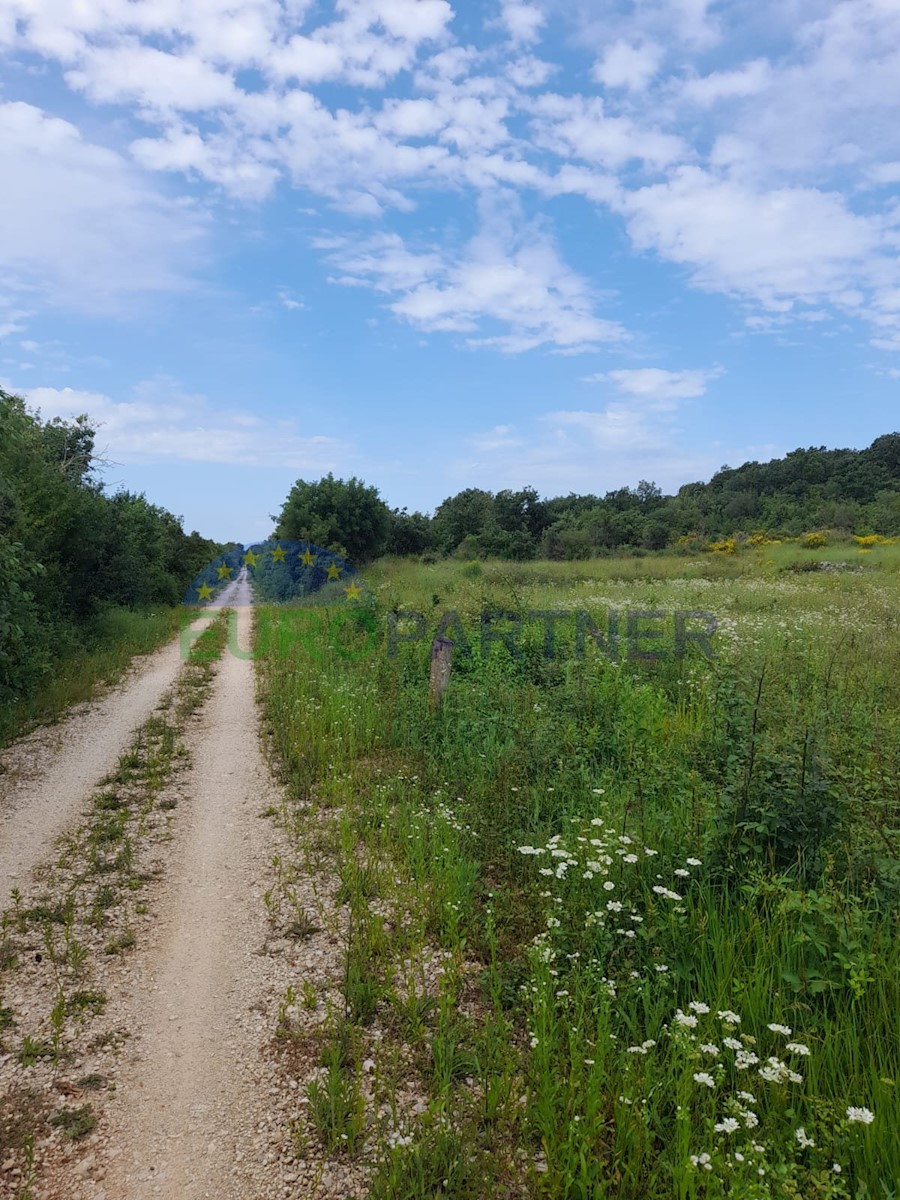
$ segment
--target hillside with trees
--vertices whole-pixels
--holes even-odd
[[[771,536],[793,537],[822,527],[852,534],[900,535],[900,433],[880,436],[865,450],[813,448],[794,450],[781,459],[721,468],[710,481],[684,484],[675,495],[666,495],[653,483],[645,481],[600,495],[584,494],[542,499],[533,487],[495,492],[470,487],[442,501],[432,516],[388,507],[375,489],[354,478],[347,483],[329,476],[317,483],[297,482],[278,517],[276,536],[313,540],[362,564],[382,554],[406,556],[427,553],[462,557],[581,559],[623,550],[661,550],[677,544],[700,546],[730,536],[764,531]]]
[[[195,533],[186,534],[179,518],[128,490],[107,494],[97,476],[94,429],[88,419],[42,421],[17,397],[0,391],[0,730],[12,706],[27,699],[66,657],[96,637],[99,619],[113,610],[137,611],[177,605],[188,582],[218,551],[219,546]]]

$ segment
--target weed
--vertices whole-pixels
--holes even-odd
[[[134,930],[127,929],[120,934],[110,940],[105,947],[105,953],[109,955],[117,955],[135,947],[137,939]]]
[[[90,1105],[83,1105],[76,1108],[65,1108],[60,1110],[51,1117],[50,1122],[53,1127],[59,1128],[69,1140],[78,1141],[90,1134],[97,1127],[97,1119]]]
[[[54,1057],[54,1045],[44,1039],[34,1038],[27,1034],[22,1041],[19,1053],[19,1060],[24,1067],[31,1067],[37,1064],[41,1059]]]
[[[335,1045],[326,1052],[323,1073],[308,1085],[309,1118],[325,1149],[330,1152],[340,1149],[352,1153],[365,1131],[365,1107],[356,1074],[344,1065],[341,1048]]]

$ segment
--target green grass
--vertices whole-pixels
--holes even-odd
[[[378,1161],[372,1195],[431,1196],[440,1170],[444,1195],[660,1200],[716,1197],[891,1200],[900,1176],[897,1015],[900,1010],[900,785],[900,547],[806,549],[788,543],[733,555],[655,556],[561,564],[380,562],[369,573],[376,630],[396,608],[426,614],[426,636],[389,654],[362,630],[357,641],[339,613],[324,611],[319,632],[279,639],[292,611],[263,610],[258,630],[264,698],[274,746],[295,802],[321,814],[341,810],[334,855],[349,919],[344,1013],[376,1067],[368,1150]],[[518,658],[499,645],[482,657],[477,617],[486,608],[515,612],[649,609],[666,613],[668,634],[677,610],[705,610],[720,620],[716,659],[609,660],[592,643],[577,657],[573,619],[557,623],[557,657],[545,659],[542,622],[524,620]],[[457,656],[449,689],[437,714],[428,706],[429,639],[447,609],[459,612],[472,652]],[[842,554],[862,571],[794,570],[814,558],[836,562]],[[871,1125],[847,1120],[848,1105],[874,1111]],[[425,995],[426,964],[437,954],[443,967]],[[412,1093],[426,1098],[424,1112],[403,1102]],[[316,825],[298,808],[294,829]]]
[[[31,726],[58,720],[71,705],[91,699],[100,688],[118,681],[136,656],[148,654],[177,633],[183,609],[179,608],[161,608],[151,611],[135,611],[113,607],[94,618],[81,630],[77,639],[70,635],[66,644],[58,647],[58,659],[52,671],[30,698],[0,712],[0,748]]]

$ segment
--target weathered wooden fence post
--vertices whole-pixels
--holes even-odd
[[[432,710],[436,711],[439,707],[450,680],[452,668],[453,650],[454,644],[452,640],[444,638],[435,638],[432,644],[430,679],[430,701]]]

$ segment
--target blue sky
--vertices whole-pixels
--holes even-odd
[[[751,458],[768,458],[800,445],[860,446],[900,426],[900,4],[895,0],[761,0],[753,5],[692,0],[485,0],[83,0],[0,0],[0,382],[49,416],[89,411],[99,422],[108,483],[141,490],[211,537],[261,539],[295,478],[360,474],[393,505],[429,510],[459,488],[535,486],[544,494],[604,490],[652,478],[667,490]]]

